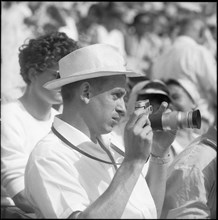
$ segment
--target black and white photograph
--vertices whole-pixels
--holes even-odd
[[[129,2],[23,1],[1,1],[1,169],[1,219],[217,219],[217,2]]]

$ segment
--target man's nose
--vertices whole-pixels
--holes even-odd
[[[118,113],[122,116],[125,116],[126,112],[126,106],[124,101],[122,98],[122,101],[121,99],[117,105],[117,110],[116,108],[117,112],[120,112]]]

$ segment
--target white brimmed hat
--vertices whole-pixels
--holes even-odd
[[[62,58],[59,62],[59,66],[60,78],[51,81],[46,83],[44,87],[50,90],[57,89],[64,85],[74,82],[86,79],[106,76],[119,75],[126,75],[127,77],[131,77],[142,76],[132,71],[126,69],[126,63],[123,56],[119,53],[117,48],[107,44],[94,44],[89,46],[78,49],[74,51]]]

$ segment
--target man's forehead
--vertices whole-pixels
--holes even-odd
[[[112,77],[108,79],[108,85],[113,86],[111,87],[115,87],[126,88],[127,84],[126,82],[126,78],[124,74],[123,76],[110,76]]]
[[[125,85],[126,81],[126,76],[124,75],[111,75],[113,76],[108,76],[108,82],[110,82],[114,83],[115,82],[120,83],[124,83]]]
[[[119,75],[121,76],[115,76],[105,77],[103,80],[103,78],[99,81],[98,82],[98,87],[102,89],[99,90],[103,91],[107,91],[112,90],[115,92],[122,92],[122,93],[126,91],[127,86],[126,82],[126,78],[124,74],[123,76]]]

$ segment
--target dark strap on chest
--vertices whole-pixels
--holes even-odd
[[[73,149],[90,158],[98,161],[101,162],[108,164],[114,165],[114,166],[117,171],[117,167],[115,162],[113,158],[112,162],[106,161],[93,156],[80,149],[74,145],[70,142],[63,136],[52,126],[51,129],[56,136],[66,144]],[[110,155],[109,157],[111,158]]]
[[[112,143],[111,144],[111,148],[121,155],[122,156],[124,157],[125,155],[125,153],[115,145]]]
[[[118,169],[116,165],[116,163],[111,153],[110,152],[103,144],[99,139],[97,139],[99,144],[101,147],[107,154],[111,160],[115,168],[116,171]]]

